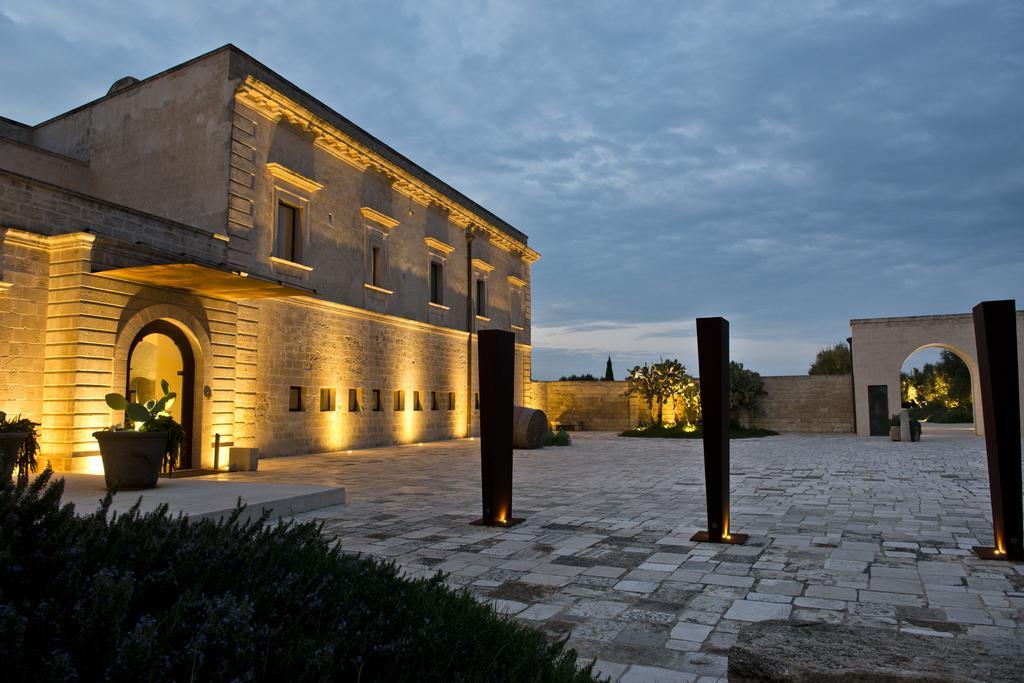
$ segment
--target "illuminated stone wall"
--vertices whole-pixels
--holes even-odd
[[[526,245],[526,236],[231,46],[213,52],[34,127],[3,124],[0,137],[0,409],[41,420],[44,456],[59,468],[97,470],[94,431],[120,419],[105,406],[104,394],[125,389],[128,349],[135,334],[150,320],[168,320],[186,333],[196,358],[193,464],[212,465],[215,434],[223,446],[257,447],[267,456],[461,437],[476,432],[476,355],[470,343],[478,329],[506,329],[516,333],[516,402],[533,402],[530,376],[531,265],[539,256]],[[192,261],[218,276],[277,282],[309,293],[276,300],[246,300],[246,295],[170,282],[170,288],[136,284],[114,274],[118,269]],[[282,199],[298,206],[304,253],[293,263],[277,253],[277,206]],[[367,261],[372,237],[387,245],[383,283],[371,287]],[[444,264],[444,302],[430,302],[429,273],[432,259]],[[475,280],[486,279],[487,310],[476,316]],[[335,389],[335,411],[319,411],[320,388]],[[303,388],[303,411],[288,411],[289,387]],[[361,411],[348,412],[349,388],[362,389]],[[383,411],[369,411],[372,389],[381,389]],[[394,391],[405,390],[405,411],[393,411]],[[441,410],[430,410],[430,391],[439,391]],[[456,393],[456,410],[447,411],[447,392]],[[423,411],[415,411],[413,391],[420,391]]]
[[[848,376],[763,376],[768,395],[763,398],[760,413],[748,422],[754,426],[785,432],[846,433],[853,431],[853,401],[851,380]],[[544,409],[551,425],[568,424],[585,430],[604,431],[622,431],[652,420],[648,405],[635,396],[626,396],[627,383],[623,381],[606,382],[602,381],[559,381],[555,382],[535,382],[531,385],[534,407]],[[671,400],[664,408],[665,421],[681,419],[682,404],[677,411]]]
[[[852,381],[849,375],[799,375],[795,376],[763,376],[764,385],[768,395],[762,398],[759,414],[748,422],[753,426],[771,429],[781,432],[853,433],[853,404]]]
[[[44,364],[46,339],[46,321],[49,269],[49,252],[40,239],[30,234],[2,228],[0,240],[0,410],[6,411],[11,418],[20,413],[37,421],[41,420],[43,409]]]

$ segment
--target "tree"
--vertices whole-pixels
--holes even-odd
[[[607,360],[606,368],[604,378],[602,378],[606,381],[614,381],[614,375],[612,366],[612,362],[610,356],[609,356]]]
[[[972,412],[972,391],[970,371],[965,362],[953,352],[943,350],[937,363],[927,363],[921,368],[913,368],[911,373],[901,373],[901,387],[902,401],[906,406],[912,408],[949,409],[962,408],[966,414]]]
[[[693,385],[693,379],[687,372],[685,367],[677,359],[660,361],[651,365],[635,366],[627,375],[628,393],[635,393],[645,400],[653,415],[657,405],[656,421],[659,426],[663,424],[663,408],[665,403],[674,397],[684,395],[688,387]]]
[[[832,346],[819,350],[814,361],[811,365],[808,374],[813,375],[835,375],[852,374],[852,352],[848,344],[841,342]]]
[[[759,373],[745,368],[741,362],[729,361],[729,401],[730,411],[734,420],[738,418],[738,410],[746,410],[749,416],[757,415],[761,398],[767,394],[764,388],[764,383]]]
[[[589,373],[582,375],[574,375],[562,376],[559,381],[598,381],[598,378]]]

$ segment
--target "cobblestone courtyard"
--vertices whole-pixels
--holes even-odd
[[[793,435],[732,442],[733,530],[752,535],[748,546],[724,546],[690,543],[690,535],[704,525],[702,448],[699,441],[619,438],[608,434],[582,433],[572,447],[516,452],[514,513],[528,521],[507,531],[469,526],[480,513],[478,441],[461,441],[262,461],[259,476],[285,481],[346,485],[349,503],[300,516],[321,519],[346,550],[391,558],[414,576],[446,571],[453,585],[466,588],[509,614],[555,635],[569,634],[571,646],[614,680],[711,680],[725,676],[728,651],[743,623],[780,618],[867,625],[944,638],[1024,638],[1024,565],[982,561],[970,555],[971,545],[992,543],[983,439],[970,436],[931,438],[912,444],[846,436]]]

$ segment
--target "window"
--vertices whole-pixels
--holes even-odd
[[[431,401],[431,410],[435,411],[439,409],[438,392],[434,391],[430,391]]]
[[[480,402],[479,393],[474,393],[474,408],[475,410],[479,410],[480,406]]]
[[[404,390],[394,390],[393,405],[393,410],[397,412],[400,411],[404,411],[405,407],[405,395]]]
[[[360,410],[361,398],[361,389],[354,388],[350,388],[348,394],[348,412],[357,412]]]
[[[413,391],[413,411],[422,411],[423,409],[421,401],[420,391]]]
[[[455,409],[455,392],[448,392],[447,397],[447,408],[450,412]]]
[[[381,246],[373,246],[371,249],[371,284],[377,287],[383,287],[383,255]]]
[[[486,281],[482,279],[476,279],[476,315],[482,317],[487,317],[486,294]]]
[[[430,302],[435,304],[444,305],[444,267],[442,263],[432,260],[430,263]]]
[[[381,390],[375,388],[372,392],[372,411],[382,411]]]
[[[332,388],[320,388],[320,411],[323,412],[334,411],[336,408],[336,389]]]
[[[296,263],[300,263],[302,258],[302,238],[299,209],[280,200],[278,204],[277,229],[277,257]]]
[[[302,411],[302,388],[299,386],[291,386],[289,389],[289,411],[294,412]]]

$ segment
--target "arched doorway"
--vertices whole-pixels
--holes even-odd
[[[921,421],[923,432],[930,436],[948,436],[973,434],[975,430],[974,403],[974,380],[970,363],[958,350],[945,344],[926,344],[909,354],[902,364],[900,376],[901,407],[908,409],[911,418]]]
[[[144,403],[148,400],[162,398],[161,381],[166,380],[177,399],[168,412],[184,428],[186,435],[180,459],[174,469],[188,469],[192,467],[192,454],[195,360],[191,344],[183,331],[166,320],[156,320],[147,324],[137,333],[130,346],[128,358],[126,395],[130,401]]]

